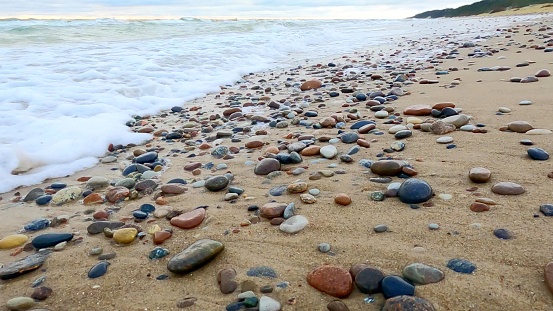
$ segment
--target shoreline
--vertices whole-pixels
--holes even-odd
[[[0,238],[14,233],[33,218],[69,215],[67,224],[28,235],[34,237],[44,232],[77,232],[76,241],[47,260],[45,273],[35,272],[11,281],[1,281],[3,298],[30,295],[29,285],[40,274],[48,274],[46,285],[54,290],[53,295],[38,306],[55,310],[68,305],[73,311],[100,308],[123,310],[142,310],[144,306],[176,311],[176,302],[188,295],[198,299],[190,310],[218,310],[231,303],[239,291],[229,295],[221,294],[217,285],[217,271],[229,267],[236,269],[238,282],[253,280],[258,286],[271,285],[276,289],[270,296],[278,300],[284,310],[319,310],[335,299],[310,287],[305,279],[308,272],[324,263],[348,269],[354,263],[365,262],[391,275],[399,274],[405,265],[416,261],[438,268],[447,275],[441,283],[416,287],[416,295],[432,302],[437,310],[500,310],[507,306],[527,307],[530,299],[534,309],[550,305],[550,294],[543,283],[543,266],[552,259],[542,247],[552,243],[551,237],[540,235],[549,225],[545,216],[534,218],[541,204],[545,204],[551,179],[547,179],[548,162],[532,161],[524,157],[525,149],[517,143],[522,138],[532,139],[537,147],[550,148],[550,135],[533,136],[499,131],[509,122],[525,119],[537,128],[551,129],[543,116],[553,112],[547,105],[552,90],[546,77],[535,83],[515,84],[504,81],[515,75],[531,75],[541,68],[553,69],[544,52],[510,45],[506,32],[502,37],[493,38],[481,44],[500,50],[488,58],[466,58],[467,48],[459,48],[460,56],[453,59],[438,58],[420,64],[412,84],[401,86],[410,93],[389,104],[406,120],[402,110],[411,105],[453,102],[478,123],[486,123],[487,133],[469,133],[458,131],[451,133],[457,148],[447,149],[433,141],[440,136],[413,130],[413,136],[402,141],[408,144],[404,152],[389,154],[399,160],[407,160],[434,189],[433,205],[415,211],[393,197],[377,203],[368,199],[370,192],[385,190],[387,186],[369,182],[368,177],[378,177],[357,162],[361,159],[377,159],[376,155],[395,141],[383,119],[376,119],[364,102],[347,102],[346,93],[330,98],[326,87],[315,91],[296,91],[294,86],[286,87],[286,78],[292,78],[291,84],[302,84],[301,78],[330,80],[347,65],[356,65],[368,61],[363,52],[334,60],[336,67],[312,64],[298,69],[259,73],[245,76],[249,81],[187,103],[183,113],[161,113],[144,120],[157,131],[181,128],[184,135],[193,133],[185,123],[196,123],[197,134],[191,140],[202,137],[198,124],[226,125],[204,136],[202,141],[210,145],[209,149],[178,142],[168,144],[156,138],[148,144],[123,151],[116,164],[103,164],[58,180],[82,187],[77,181],[80,177],[102,176],[110,180],[122,177],[120,171],[111,168],[124,166],[124,158],[134,150],[152,148],[171,160],[161,177],[162,185],[175,177],[188,180],[186,194],[165,197],[168,204],[155,204],[157,208],[169,207],[186,211],[208,204],[207,217],[199,228],[186,230],[173,227],[173,236],[161,246],[171,250],[169,258],[200,237],[223,241],[227,250],[211,263],[191,275],[176,277],[166,271],[167,258],[156,262],[148,261],[147,254],[154,247],[149,236],[121,248],[102,236],[86,235],[90,215],[83,210],[112,210],[111,220],[128,219],[131,212],[144,203],[154,204],[153,195],[114,205],[107,203],[89,206],[76,201],[58,206],[37,207],[32,203],[8,203],[18,191],[23,197],[34,185],[5,193],[0,204]],[[235,133],[236,143],[222,137],[221,145],[239,148],[252,141],[261,141],[261,149],[241,149],[226,160],[216,159],[209,154],[217,146],[217,132],[227,135],[234,128],[247,126],[251,118],[233,124],[210,116],[230,108],[232,102],[240,101],[243,109],[248,102],[256,103],[244,93],[270,97],[258,108],[266,118],[277,111],[267,109],[271,102],[290,101],[292,112],[305,102],[320,114],[313,121],[347,109],[358,109],[363,119],[374,119],[384,135],[363,135],[370,144],[370,148],[361,148],[353,163],[342,163],[338,158],[317,162],[320,157],[303,156],[303,163],[283,165],[284,173],[271,179],[253,174],[254,165],[263,155],[266,147],[296,142],[299,135],[336,137],[338,129],[309,129],[292,125],[282,129],[267,127]],[[511,181],[524,185],[528,193],[510,198],[490,193],[490,183],[479,186],[480,197],[490,197],[499,204],[484,214],[473,213],[468,208],[476,196],[465,190],[475,185],[467,179],[468,169],[482,165],[492,170],[492,182]],[[258,223],[251,223],[256,217],[246,209],[251,205],[261,206],[271,199],[296,204],[297,213],[309,218],[309,226],[295,235],[285,235],[264,219]],[[224,192],[211,192],[191,186],[193,180],[228,172],[234,175],[233,186],[246,190],[233,204],[223,200]],[[293,183],[298,178],[321,191],[314,205],[302,203],[297,194],[267,195],[273,187]],[[85,254],[95,246],[118,252],[107,274],[99,279],[89,280],[85,273],[97,260]],[[360,73],[330,85],[339,91],[341,86],[367,91],[387,87],[387,83]],[[454,257],[467,257],[479,266],[475,275],[462,276],[446,268],[445,262]],[[365,296],[356,289],[344,302],[350,309],[371,308],[375,310],[385,302],[381,295],[374,295],[375,302],[364,304]],[[277,280],[248,277],[245,271],[254,266],[270,266],[278,272]],[[182,168],[191,162],[226,164],[221,170],[201,169],[198,176]],[[515,233],[515,240],[502,242],[489,233],[494,229],[505,226]],[[334,196],[342,191],[352,196],[353,204],[345,208],[334,203]],[[327,170],[330,163],[338,163],[333,176],[311,180],[310,173]],[[0,260],[4,265],[31,253],[9,256],[10,250],[0,250]],[[172,226],[164,219],[149,218],[153,223],[137,223],[145,230],[154,224],[167,228]],[[476,67],[511,66],[509,71],[476,72]],[[320,253],[316,246],[322,242],[330,243],[333,255]],[[145,301],[120,298],[131,292],[146,294]],[[377,234],[371,229],[380,223],[390,226],[389,232]],[[513,113],[497,116],[494,112],[502,106],[510,107]],[[193,106],[208,107],[221,102],[201,116]],[[342,155],[352,146],[339,142],[335,145]],[[447,75],[436,76],[437,67],[449,68]],[[439,230],[428,231],[428,223],[439,223]],[[170,274],[169,280],[157,281],[155,275]],[[520,100],[532,100],[532,106],[517,106]],[[424,78],[438,81],[437,85],[419,83]],[[517,41],[528,42],[522,32],[515,35]],[[526,60],[534,61],[523,68],[514,66]],[[292,171],[302,167],[306,173],[293,175]],[[256,130],[267,131],[267,135],[253,135]],[[288,282],[286,289],[277,288],[281,282]],[[440,199],[439,194],[452,195],[450,199]],[[390,57],[376,53],[375,59]],[[373,74],[390,75],[384,70]],[[317,141],[315,145],[326,146],[325,142]],[[296,304],[286,304],[293,297]],[[508,166],[516,161],[516,169]],[[351,120],[344,130],[349,131]]]

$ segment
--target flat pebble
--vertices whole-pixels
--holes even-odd
[[[471,274],[477,269],[476,265],[469,261],[464,259],[452,259],[447,263],[447,267],[452,270],[459,273],[466,274]]]

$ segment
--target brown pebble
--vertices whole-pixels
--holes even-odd
[[[351,204],[352,200],[351,200],[350,196],[344,193],[340,193],[335,196],[335,203],[339,204],[340,205],[346,206],[350,204]]]
[[[353,280],[348,271],[342,268],[334,266],[328,266],[321,266],[311,271],[307,276],[308,283],[317,290],[338,298],[344,298],[350,295],[353,290]]]
[[[197,298],[193,297],[189,297],[177,302],[177,307],[180,308],[184,308],[192,306],[197,300]]]
[[[339,300],[336,300],[331,302],[327,305],[327,309],[330,311],[349,311],[349,309],[343,302]]]
[[[476,212],[480,212],[489,211],[490,209],[490,207],[486,204],[478,202],[473,202],[470,207],[471,211]]]
[[[274,226],[276,226],[282,224],[285,220],[284,218],[278,217],[276,218],[274,218],[270,220],[270,224]]]
[[[236,272],[234,269],[230,268],[226,268],[219,271],[217,278],[218,283],[221,291],[224,294],[229,294],[235,291],[238,286],[238,284],[234,279],[236,276]]]
[[[274,289],[271,285],[265,285],[260,288],[260,292],[263,293],[272,293]]]
[[[47,299],[52,293],[52,289],[48,287],[44,286],[40,286],[35,289],[31,295],[31,298],[41,301]]]

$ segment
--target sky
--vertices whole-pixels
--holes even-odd
[[[435,9],[454,8],[459,6],[476,2],[477,0],[462,1],[454,0],[444,2],[432,0],[37,0],[33,1],[25,0],[0,0],[0,18],[152,18],[208,17],[217,18],[316,18],[323,19],[327,18],[346,19],[381,19],[406,18],[421,12]]]

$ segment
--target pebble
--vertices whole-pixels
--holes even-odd
[[[338,152],[335,146],[331,145],[329,145],[322,147],[319,151],[319,153],[325,158],[330,159],[334,158],[337,154]]]
[[[9,264],[7,264],[3,267],[0,268],[0,279],[3,280],[12,279],[29,272],[37,269],[42,266],[52,252],[53,251],[47,250],[43,250],[31,255],[25,257]]]
[[[444,136],[439,138],[436,140],[437,143],[442,144],[447,144],[452,143],[454,139],[453,138],[453,137],[448,136]]]
[[[477,202],[475,202],[471,204],[470,209],[471,211],[476,212],[482,212],[489,211],[490,209],[489,205],[483,203]]]
[[[382,161],[377,161],[372,164],[370,168],[372,173],[382,176],[396,176],[400,174],[402,170],[403,164],[401,161],[391,160],[380,160]]]
[[[43,218],[39,218],[41,219],[36,219],[24,225],[24,230],[27,231],[36,231],[44,229],[50,226],[50,220]]]
[[[281,310],[281,304],[276,300],[270,297],[263,295],[259,300],[259,311],[277,311]]]
[[[288,192],[293,194],[296,193],[302,193],[306,191],[307,191],[308,187],[307,183],[303,182],[294,182],[296,183],[289,184],[287,187]]]
[[[382,311],[435,311],[434,305],[428,301],[418,297],[402,295],[403,296],[392,297],[394,298],[387,299],[383,307],[382,306]]]
[[[257,277],[276,278],[277,274],[275,270],[269,267],[265,266],[261,266],[257,267],[253,267],[248,270],[246,274],[251,277]]]
[[[287,186],[283,185],[279,186],[276,186],[272,188],[269,190],[269,194],[273,196],[279,196],[283,195],[283,193],[287,190]]]
[[[527,151],[528,156],[532,159],[535,160],[544,161],[549,159],[549,154],[544,150],[540,148],[529,148]]]
[[[204,185],[206,189],[210,191],[215,192],[225,189],[228,185],[230,181],[225,175],[219,175],[207,179]]]
[[[178,227],[182,229],[190,229],[199,226],[203,221],[206,215],[206,209],[202,208],[197,208],[193,210],[185,213],[184,213],[170,219],[171,225]]]
[[[133,242],[138,233],[138,230],[134,228],[121,228],[123,229],[118,229],[114,231],[113,235],[113,239],[116,243],[121,244],[129,244]]]
[[[193,271],[205,265],[219,255],[224,249],[224,245],[220,242],[208,239],[203,239],[195,242],[169,260],[167,264],[167,269],[172,272],[178,274],[185,274]]]
[[[424,285],[428,284],[437,283],[444,279],[445,276],[443,272],[437,268],[431,267],[421,263],[414,263],[405,267],[402,272],[402,276],[407,280],[417,285]]]
[[[380,224],[378,225],[377,225],[373,227],[373,231],[377,233],[383,233],[388,231],[389,229],[387,225]]]
[[[383,272],[377,269],[369,267],[364,268],[355,275],[355,283],[360,292],[367,294],[374,294],[382,292],[381,281],[384,279],[385,275]]]
[[[473,263],[467,260],[463,259],[452,259],[447,263],[447,267],[452,270],[459,273],[466,274],[471,274],[478,268]]]
[[[352,201],[350,196],[344,193],[340,193],[335,196],[335,203],[339,204],[340,205],[346,206],[350,204],[351,204]]]
[[[126,224],[122,222],[98,221],[91,224],[87,227],[87,232],[92,235],[98,234],[103,232],[105,228],[112,229],[116,229],[121,227]]]
[[[313,204],[317,202],[317,199],[312,195],[308,193],[305,193],[300,195],[300,200],[304,203],[309,204]]]
[[[350,295],[353,290],[353,281],[351,276],[347,270],[335,266],[326,265],[313,269],[307,276],[307,280],[310,285],[316,289],[329,295],[339,298],[344,298]]]
[[[553,132],[553,131],[546,129],[532,129],[524,133],[527,135],[545,135],[552,134]]]
[[[0,249],[9,249],[14,248],[20,246],[24,244],[29,240],[28,236],[21,234],[16,234],[14,235],[10,235],[0,239]]]
[[[499,112],[504,113],[510,113],[511,111],[511,109],[506,107],[500,107],[498,110]]]
[[[348,144],[356,142],[359,138],[358,134],[354,132],[350,132],[346,133],[343,133],[340,137],[341,141],[344,143]]]
[[[394,134],[395,139],[402,139],[406,138],[411,137],[413,132],[410,130],[401,130],[403,131],[398,131],[398,132]]]
[[[284,211],[288,205],[288,204],[284,203],[270,202],[272,203],[267,203],[262,206],[260,210],[260,216],[266,218],[270,219],[283,216]]]
[[[332,246],[328,243],[324,242],[318,245],[318,250],[322,253],[326,253],[330,251],[331,247]]]
[[[281,163],[276,159],[268,158],[266,158],[262,160],[255,166],[254,171],[255,175],[267,175],[272,172],[277,171],[279,171],[281,167]]]
[[[80,199],[83,192],[83,191],[80,187],[74,186],[72,187],[65,188],[61,190],[60,190],[55,194],[53,196],[50,202],[51,204],[56,205],[61,205],[77,199]]]
[[[170,254],[169,250],[160,247],[156,247],[151,251],[150,252],[148,258],[151,260],[156,259],[160,259],[165,257]]]
[[[383,294],[386,299],[405,295],[410,296],[414,296],[415,291],[415,287],[404,279],[398,276],[387,276],[382,279],[381,284]]]
[[[91,279],[100,277],[107,273],[108,267],[110,264],[109,262],[105,261],[100,261],[90,269],[88,273],[88,277],[91,278]]]
[[[288,204],[283,213],[283,217],[284,219],[288,219],[294,216],[296,210],[295,207],[295,203],[291,202],[293,203]]]
[[[369,197],[370,197],[371,200],[376,201],[384,201],[384,200],[386,197],[385,193],[381,191],[375,191],[371,193]]]
[[[225,269],[219,270],[217,278],[220,290],[223,294],[229,294],[233,292],[237,289],[238,285],[238,284],[234,279],[237,275],[235,270],[231,268],[227,268]]]
[[[402,184],[398,190],[397,196],[400,198],[401,202],[409,204],[416,204],[425,202],[429,200],[433,195],[433,191],[430,185],[426,181],[419,179],[414,178],[410,178],[402,183]]]
[[[10,310],[16,311],[27,310],[33,307],[36,303],[34,299],[30,297],[18,297],[10,299],[6,303],[6,307]]]
[[[544,272],[545,282],[550,292],[553,293],[553,262],[550,262],[544,266]]]
[[[508,123],[507,126],[508,129],[514,132],[520,133],[524,133],[534,128],[531,124],[525,121],[515,121]]]
[[[343,302],[339,300],[336,300],[331,302],[327,305],[327,309],[330,311],[349,311],[349,309]]]
[[[485,183],[489,181],[491,177],[491,171],[485,168],[481,167],[475,167],[477,168],[472,168],[469,172],[469,178],[472,182],[477,183]]]
[[[493,233],[497,238],[505,240],[509,240],[513,238],[513,234],[507,229],[500,228],[494,230]]]
[[[499,182],[494,185],[491,190],[493,193],[501,195],[519,195],[524,193],[525,191],[524,187],[518,184],[511,182]]]
[[[65,242],[72,240],[74,235],[71,233],[48,233],[37,236],[33,239],[31,243],[36,250],[55,246],[60,243]]]
[[[544,215],[545,216],[553,216],[553,204],[544,204],[540,206],[540,210]]]
[[[35,289],[31,295],[31,298],[35,299],[40,301],[45,300],[51,295],[53,291],[51,288],[45,286],[41,286],[36,288]]]
[[[308,222],[307,218],[301,215],[296,215],[287,219],[287,220],[280,224],[279,229],[284,232],[291,234],[293,234],[299,232],[305,228],[308,224]]]

